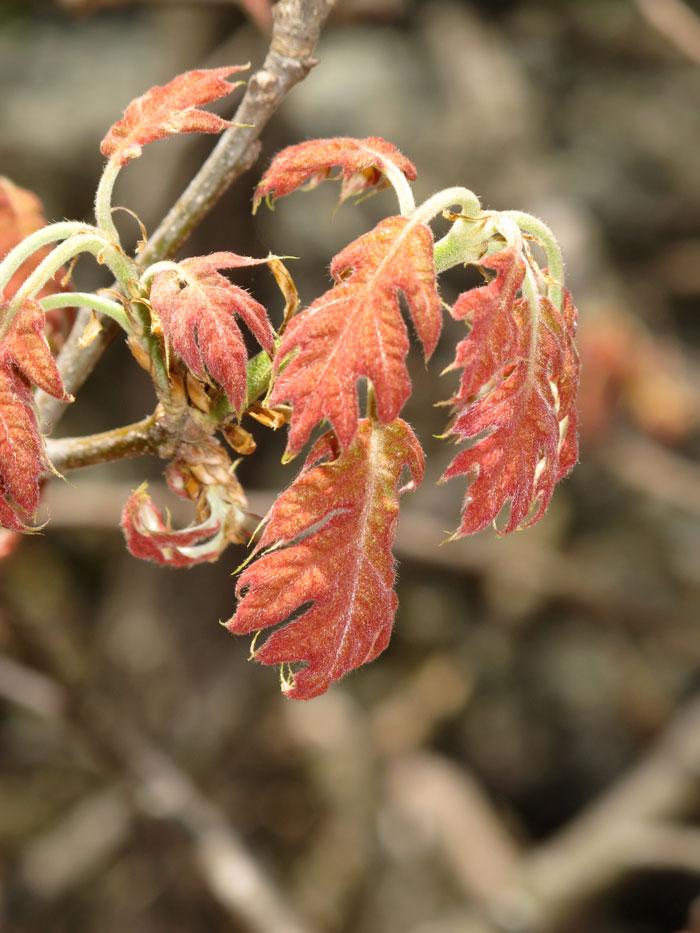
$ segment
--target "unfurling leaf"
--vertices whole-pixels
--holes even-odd
[[[254,211],[265,197],[271,203],[277,198],[287,195],[304,184],[308,191],[330,177],[333,167],[342,167],[338,177],[342,180],[340,202],[373,189],[377,190],[389,186],[385,174],[389,165],[399,170],[408,180],[414,180],[417,174],[414,166],[393,145],[378,137],[359,139],[340,137],[336,138],[313,140],[287,147],[277,155],[259,183],[254,198]]]
[[[410,394],[411,384],[404,360],[409,346],[407,331],[400,312],[399,292],[404,294],[427,360],[435,348],[442,325],[441,306],[435,283],[432,234],[429,227],[401,216],[389,217],[341,251],[331,263],[331,273],[337,284],[290,321],[276,355],[276,369],[295,348],[299,350],[276,380],[270,401],[272,405],[291,400],[293,411],[288,447],[289,456],[299,452],[315,425],[326,417],[331,423],[343,448],[350,446],[358,424],[357,380],[365,375],[375,388],[378,418],[385,424],[394,420]]]
[[[153,309],[160,319],[164,335],[171,341],[173,347],[194,374],[205,381],[210,377],[222,385],[233,407],[240,412],[246,399],[247,381],[246,371],[247,353],[243,336],[236,322],[237,316],[243,319],[262,347],[271,357],[274,351],[274,335],[265,310],[246,290],[232,283],[217,270],[259,264],[267,261],[238,256],[232,253],[218,253],[184,260],[179,265],[179,271],[162,271],[154,277],[150,298]]]
[[[546,509],[556,483],[570,471],[577,459],[576,411],[575,406],[579,367],[573,340],[577,312],[566,289],[561,313],[547,297],[539,296],[534,308],[528,300],[515,297],[524,272],[517,251],[505,250],[482,263],[498,270],[496,280],[471,294],[470,313],[474,328],[457,349],[456,365],[465,365],[461,388],[453,399],[459,409],[449,433],[463,440],[474,440],[472,446],[458,454],[441,479],[467,474],[472,480],[465,499],[462,521],[455,537],[476,532],[494,522],[504,505],[510,501],[510,513],[505,532],[536,523]],[[455,307],[463,311],[467,300],[460,299]]]
[[[19,530],[27,528],[23,515],[31,518],[35,512],[39,502],[39,478],[50,468],[45,455],[43,443],[37,424],[32,395],[32,383],[56,398],[67,400],[62,381],[44,334],[44,316],[42,308],[36,300],[31,299],[25,302],[14,317],[0,344],[0,491],[4,500],[0,515],[0,521],[4,526]],[[0,307],[0,329],[9,304],[5,302]]]
[[[246,518],[246,497],[233,471],[225,450],[213,439],[209,438],[200,444],[183,445],[182,455],[171,461],[166,471],[168,485],[177,495],[195,502],[196,522],[183,529],[172,529],[169,517],[165,520],[148,495],[146,482],[129,497],[122,513],[122,526],[129,550],[136,557],[172,567],[189,567],[205,561],[215,561],[230,543],[241,543],[248,540],[249,534],[244,529]]]
[[[241,599],[235,615],[226,625],[233,633],[249,633],[290,620],[255,651],[254,657],[263,664],[308,663],[283,684],[284,693],[294,699],[308,699],[326,691],[331,683],[351,670],[377,657],[388,645],[396,607],[394,560],[391,551],[397,525],[399,494],[421,483],[424,467],[422,450],[409,424],[399,419],[384,426],[362,419],[351,447],[340,452],[330,431],[315,444],[299,476],[271,508],[262,536],[255,549],[258,558],[240,576],[236,592]],[[401,474],[408,467],[413,479],[400,489]]]
[[[163,86],[155,86],[128,105],[121,120],[113,124],[101,144],[101,151],[104,156],[114,160],[122,166],[141,155],[143,145],[174,134],[197,132],[206,133],[217,133],[235,124],[212,113],[198,109],[202,105],[209,103],[229,94],[242,82],[232,84],[225,80],[227,76],[246,69],[248,65],[191,71],[181,74]]]

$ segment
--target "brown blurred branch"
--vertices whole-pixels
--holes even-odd
[[[190,835],[196,864],[209,891],[227,913],[257,933],[310,933],[311,928],[299,919],[228,822],[226,815],[197,788],[190,777],[135,724],[102,692],[88,696],[68,670],[62,684],[59,654],[35,642],[40,635],[31,624],[24,625],[13,615],[9,620],[22,642],[32,645],[52,668],[52,676],[32,670],[11,659],[0,656],[0,695],[35,712],[61,721],[68,734],[82,741],[97,757],[120,770],[131,790],[127,800],[117,787],[107,789],[82,802],[67,818],[30,846],[21,870],[22,878],[47,896],[55,895],[79,880],[93,858],[101,857],[124,840],[131,814],[127,802],[151,818],[172,820],[180,824]],[[95,815],[107,820],[104,836],[94,837]],[[85,848],[63,845],[68,837]],[[58,849],[61,853],[60,865],[56,868],[54,856]]]
[[[270,46],[263,65],[252,77],[233,119],[238,125],[225,131],[198,173],[155,231],[138,261],[142,267],[173,255],[234,181],[256,162],[260,148],[258,139],[263,129],[288,92],[307,75],[316,62],[312,55],[325,20],[336,0],[280,0],[273,9],[274,22]],[[103,328],[87,347],[80,347],[80,339],[92,313],[84,308],[78,314],[72,331],[57,359],[67,393],[75,395],[119,329],[111,319],[101,319]],[[40,391],[36,396],[41,421],[49,430],[60,418],[67,405]]]
[[[392,771],[398,801],[410,811],[440,827],[438,842],[442,855],[470,900],[478,903],[459,914],[429,922],[430,933],[444,933],[458,929],[464,933],[489,933],[512,928],[553,933],[584,905],[633,871],[651,868],[675,868],[700,874],[700,830],[674,822],[691,814],[700,790],[700,698],[695,699],[679,712],[646,756],[582,813],[548,841],[516,858],[512,843],[503,844],[503,830],[483,799],[476,805],[470,777],[457,778],[456,769],[436,756],[420,756],[415,779],[408,766],[414,759],[394,764]],[[458,836],[468,838],[468,845],[489,853],[495,867],[489,873],[465,858],[458,846]],[[424,933],[429,927],[419,924],[412,933]],[[446,818],[448,809],[458,817]]]
[[[700,65],[700,20],[693,10],[682,0],[635,0],[636,5],[642,15],[653,28],[687,57],[696,63]]]

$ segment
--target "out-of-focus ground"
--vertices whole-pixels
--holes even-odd
[[[457,183],[472,188],[489,208],[518,208],[541,216],[559,235],[582,323],[581,461],[537,527],[502,540],[490,532],[439,548],[444,532],[456,527],[464,486],[435,484],[454,452],[438,439],[447,413],[431,406],[454,388],[441,370],[450,363],[458,325],[449,324],[428,372],[413,351],[414,395],[405,410],[428,454],[428,474],[421,490],[404,498],[397,546],[400,606],[391,645],[382,657],[309,704],[283,700],[273,670],[247,663],[248,644],[217,625],[235,609],[233,571],[245,554],[232,549],[218,564],[172,573],[129,557],[117,525],[125,493],[147,476],[157,483],[162,465],[140,461],[86,471],[49,488],[52,522],[0,566],[0,929],[13,933],[183,933],[305,930],[326,933],[668,933],[700,927],[700,710],[700,4],[649,0],[502,2],[341,0],[318,46],[320,64],[291,95],[263,135],[264,156],[215,210],[182,254],[218,250],[303,257],[290,265],[305,304],[325,287],[332,254],[394,208],[391,191],[332,214],[337,192],[329,185],[250,215],[251,190],[267,161],[281,146],[320,135],[384,136],[418,165],[417,198]],[[88,217],[102,162],[98,142],[132,97],[188,68],[262,60],[266,39],[233,2],[39,3],[0,3],[0,172],[40,194],[50,219]],[[64,434],[102,430],[150,413],[153,398],[146,378],[118,342],[112,346],[59,429]],[[211,141],[185,138],[155,144],[122,174],[116,196],[152,230],[211,147]],[[295,471],[278,465],[284,440],[257,427],[258,453],[239,473],[259,514]],[[275,310],[281,302],[260,270],[247,282]],[[456,271],[445,277],[443,296],[453,301],[470,274]],[[87,285],[102,283],[84,261],[75,273]]]

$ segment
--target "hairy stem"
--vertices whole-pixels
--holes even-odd
[[[78,307],[89,308],[109,317],[130,335],[134,331],[125,313],[122,305],[117,302],[98,294],[81,292],[64,292],[42,298],[40,302],[45,311],[61,308]]]
[[[281,0],[274,6],[274,22],[270,48],[262,67],[251,79],[233,121],[240,124],[225,131],[216,147],[181,197],[158,227],[139,259],[139,265],[142,269],[157,261],[172,256],[232,183],[255,162],[259,153],[258,138],[264,127],[291,88],[304,79],[316,62],[312,56],[324,22],[336,0]],[[118,330],[118,325],[108,320],[94,341],[86,348],[79,348],[79,339],[91,313],[80,312],[73,329],[57,360],[66,391],[75,395]],[[59,420],[65,408],[64,404],[41,392],[36,395],[41,420],[50,427]]]
[[[112,218],[112,195],[115,182],[122,167],[113,157],[107,162],[97,188],[95,200],[95,216],[98,227],[119,246],[120,240],[118,232]]]
[[[81,222],[72,221],[53,224],[43,227],[26,237],[5,256],[0,264],[0,292],[4,291],[12,276],[29,257],[39,249],[51,243],[66,239],[73,235],[88,233],[97,233],[97,229]]]

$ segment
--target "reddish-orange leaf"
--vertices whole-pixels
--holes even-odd
[[[534,311],[526,300],[518,299],[513,306],[513,318],[519,333],[517,347],[510,364],[493,374],[493,383],[473,403],[466,399],[449,432],[464,440],[479,439],[457,456],[443,476],[443,480],[465,474],[472,478],[465,501],[462,522],[455,536],[460,536],[481,530],[494,521],[505,504],[510,500],[510,516],[504,532],[531,525],[542,516],[550,500],[555,483],[571,469],[577,457],[575,400],[578,381],[578,360],[573,343],[575,309],[567,292],[563,312],[557,311],[549,299],[542,297]]]
[[[216,560],[227,542],[222,542],[220,534],[221,522],[210,515],[208,519],[184,529],[174,529],[166,522],[146,491],[146,483],[129,497],[123,510],[121,522],[128,548],[135,557],[172,567],[190,567],[202,562]]]
[[[173,347],[194,374],[205,381],[209,376],[222,385],[232,405],[240,411],[246,399],[246,373],[247,353],[243,336],[236,322],[236,317],[242,318],[263,348],[272,356],[274,349],[274,335],[265,310],[246,290],[233,284],[217,270],[259,264],[266,260],[238,256],[232,253],[218,253],[184,260],[179,265],[179,272],[165,270],[154,277],[150,297],[153,308],[160,318],[164,334],[171,340]]]
[[[441,307],[435,280],[432,233],[428,227],[404,217],[387,217],[372,230],[347,246],[331,263],[331,272],[337,284],[290,322],[277,353],[277,366],[295,347],[299,350],[276,381],[270,403],[293,402],[293,414],[287,450],[291,456],[299,452],[315,425],[325,418],[331,422],[343,448],[350,446],[359,418],[356,385],[358,378],[366,376],[375,387],[378,417],[384,424],[394,420],[410,394],[411,384],[404,360],[408,347],[408,334],[400,312],[399,292],[404,294],[427,360],[435,348],[442,326]]]
[[[0,344],[0,489],[6,501],[0,516],[3,526],[15,528],[26,527],[21,512],[31,517],[35,511],[39,500],[39,478],[48,466],[34,411],[32,395],[32,382],[56,398],[66,398],[62,382],[44,334],[44,315],[40,304],[33,299],[27,301],[17,313]],[[0,304],[0,325],[9,303]]]
[[[233,124],[217,115],[197,108],[231,93],[241,82],[232,84],[225,80],[227,76],[246,69],[246,65],[189,71],[178,76],[163,86],[155,86],[128,105],[121,120],[113,124],[101,144],[101,153],[121,165],[141,155],[143,145],[174,134],[195,132],[208,133],[218,133]]]
[[[389,186],[384,174],[389,163],[402,172],[407,179],[414,180],[417,174],[414,165],[399,152],[393,145],[378,137],[359,139],[339,137],[327,139],[312,140],[285,148],[275,158],[258,185],[254,199],[254,211],[264,197],[271,203],[277,198],[287,195],[304,184],[308,191],[330,177],[332,168],[338,166],[342,169],[335,177],[342,180],[340,201],[364,193],[372,188],[376,190]]]
[[[397,603],[393,587],[395,578],[394,561],[391,551],[398,519],[398,495],[420,484],[424,467],[422,450],[409,424],[399,419],[384,427],[362,419],[351,448],[340,452],[331,432],[323,436],[314,446],[298,478],[273,506],[255,552],[262,555],[240,575],[236,593],[241,598],[235,615],[226,626],[240,635],[288,621],[286,625],[274,632],[253,656],[264,664],[303,662],[307,665],[283,685],[287,697],[305,700],[325,692],[331,683],[358,666],[374,659],[388,644]],[[406,467],[412,473],[412,481],[400,488],[401,474]]]
[[[452,368],[458,367],[463,369],[459,392],[456,400],[467,400],[478,392],[514,355],[518,341],[518,330],[513,314],[513,304],[525,276],[525,264],[519,252],[511,246],[494,255],[482,258],[480,265],[496,270],[497,276],[487,285],[469,290],[461,294],[452,309],[452,315],[459,320],[466,320],[470,327],[470,332],[457,346],[455,361]]]

